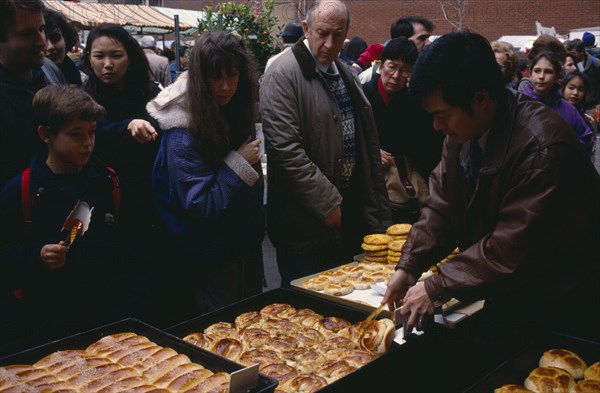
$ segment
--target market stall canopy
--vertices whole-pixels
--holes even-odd
[[[196,28],[198,25],[199,20],[205,19],[205,13],[202,11],[198,11],[182,9],[171,8],[161,7],[152,7],[173,20],[174,15],[179,15],[180,30],[186,30],[190,27],[180,27],[183,26],[190,26]]]
[[[174,30],[174,22],[172,18],[160,12],[154,7],[140,5],[122,4],[92,3],[85,3],[67,2],[55,0],[43,0],[47,7],[61,13],[70,19],[82,28],[88,29],[105,22],[120,24],[132,34],[163,34],[168,33]],[[198,23],[191,25],[180,21],[180,29],[184,30],[193,27]]]

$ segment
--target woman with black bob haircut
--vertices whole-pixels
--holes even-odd
[[[158,135],[145,108],[147,103],[159,93],[158,85],[151,81],[148,61],[139,44],[130,34],[119,25],[104,23],[91,30],[87,39],[83,63],[83,69],[89,77],[84,86],[93,98],[107,110],[106,116],[97,123],[95,154],[120,174],[130,190],[131,198],[136,201],[136,211],[139,215],[136,231],[140,239],[140,252],[146,256],[147,264],[145,272],[149,274],[157,262],[152,247],[156,242],[153,231],[155,216],[152,204],[151,191],[152,168],[158,147]],[[152,278],[139,276],[141,291],[146,291]]]
[[[96,101],[107,109],[107,116],[98,123],[96,154],[113,167],[127,180],[131,187],[142,192],[141,198],[147,198],[150,206],[149,196],[152,166],[156,152],[157,144],[153,142],[157,139],[157,134],[145,109],[147,102],[156,96],[159,90],[157,85],[150,80],[148,60],[137,42],[124,28],[115,24],[104,23],[93,29],[88,36],[83,61],[83,70],[89,77],[84,86]]]
[[[260,157],[260,140],[255,139],[257,80],[254,63],[242,43],[231,34],[224,32],[203,33],[191,51],[189,69],[148,104],[148,111],[157,121],[164,132],[153,171],[153,197],[164,233],[161,244],[165,246],[164,255],[177,264],[161,274],[165,295],[160,297],[168,304],[177,304],[180,315],[170,316],[175,320],[202,314],[261,292],[263,279],[262,244],[264,232],[263,187]]]

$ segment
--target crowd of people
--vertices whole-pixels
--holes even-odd
[[[594,58],[589,38],[564,42],[542,35],[526,56],[519,56],[509,43],[492,42],[473,32],[451,32],[430,43],[434,25],[424,17],[402,17],[392,23],[390,40],[369,45],[359,37],[347,38],[352,19],[344,0],[312,1],[304,20],[288,24],[283,32],[284,48],[258,79],[256,63],[237,35],[222,31],[203,33],[192,48],[179,48],[177,64],[155,54],[156,40],[145,36],[140,43],[118,24],[103,23],[90,31],[78,66],[67,56],[78,37],[64,15],[45,9],[41,0],[8,0],[0,2],[0,221],[0,356],[132,315],[163,328],[262,292],[264,280],[262,244],[266,230],[275,248],[283,287],[295,279],[342,264],[360,252],[363,235],[383,232],[393,223],[414,223],[383,301],[392,309],[403,303],[403,313],[410,313],[409,326],[423,327],[434,309],[453,297],[463,300],[486,299],[486,328],[482,333],[485,352],[502,353],[515,332],[524,333],[549,322],[564,322],[559,329],[598,341],[600,325],[596,311],[600,306],[600,178],[592,162],[600,112],[600,60]],[[93,207],[87,231],[73,232],[65,220],[79,200]],[[417,284],[415,277],[458,247],[460,252],[434,276]],[[257,136],[256,123],[261,122],[267,159],[267,205],[261,163],[262,139]],[[570,308],[570,318],[557,321],[553,309]],[[401,197],[391,188],[396,175],[405,192]]]

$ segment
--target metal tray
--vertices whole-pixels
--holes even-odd
[[[244,367],[233,362],[190,344],[178,338],[168,334],[154,327],[136,319],[130,318],[61,339],[8,356],[0,359],[0,366],[15,364],[32,364],[52,353],[63,350],[70,350],[85,349],[90,345],[105,336],[118,333],[131,332],[147,337],[151,341],[161,346],[170,348],[181,354],[188,356],[192,362],[199,364],[214,372],[224,372],[231,373]],[[250,392],[273,392],[277,384],[275,380],[259,373],[258,385]]]
[[[346,376],[328,385],[318,392],[403,392],[410,392],[415,390],[411,385],[410,370],[416,367],[421,362],[415,361],[415,357],[421,357],[420,344],[423,337],[412,335],[405,338],[406,344],[400,345],[394,342],[392,348],[378,358]],[[252,311],[258,311],[269,304],[278,303],[286,303],[296,308],[310,308],[322,315],[341,317],[353,323],[365,319],[369,313],[361,310],[330,302],[320,298],[288,289],[278,288],[246,299],[215,311],[168,328],[166,331],[178,337],[184,337],[193,332],[203,331],[207,327],[214,323],[221,322],[234,322],[235,317],[245,312]],[[400,385],[397,377],[398,370],[402,370],[406,377]]]
[[[515,357],[506,361],[479,381],[467,389],[465,392],[475,393],[482,392],[490,393],[494,391],[494,389],[506,384],[515,384],[522,385],[531,371],[538,367],[538,363],[540,358],[546,350],[553,349],[567,349],[577,354],[585,361],[588,366],[600,360],[600,343],[557,333],[549,333],[529,345]]]

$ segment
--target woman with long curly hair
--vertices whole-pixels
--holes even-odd
[[[148,111],[157,121],[164,133],[153,171],[153,196],[163,229],[166,255],[174,262],[164,274],[165,292],[176,297],[167,302],[175,302],[182,313],[179,318],[198,315],[261,292],[263,278],[262,255],[262,240],[264,235],[263,186],[260,159],[260,140],[255,138],[257,79],[254,63],[241,42],[227,32],[210,32],[202,35],[192,50],[189,70],[180,75],[175,83],[164,90],[148,106]]]

